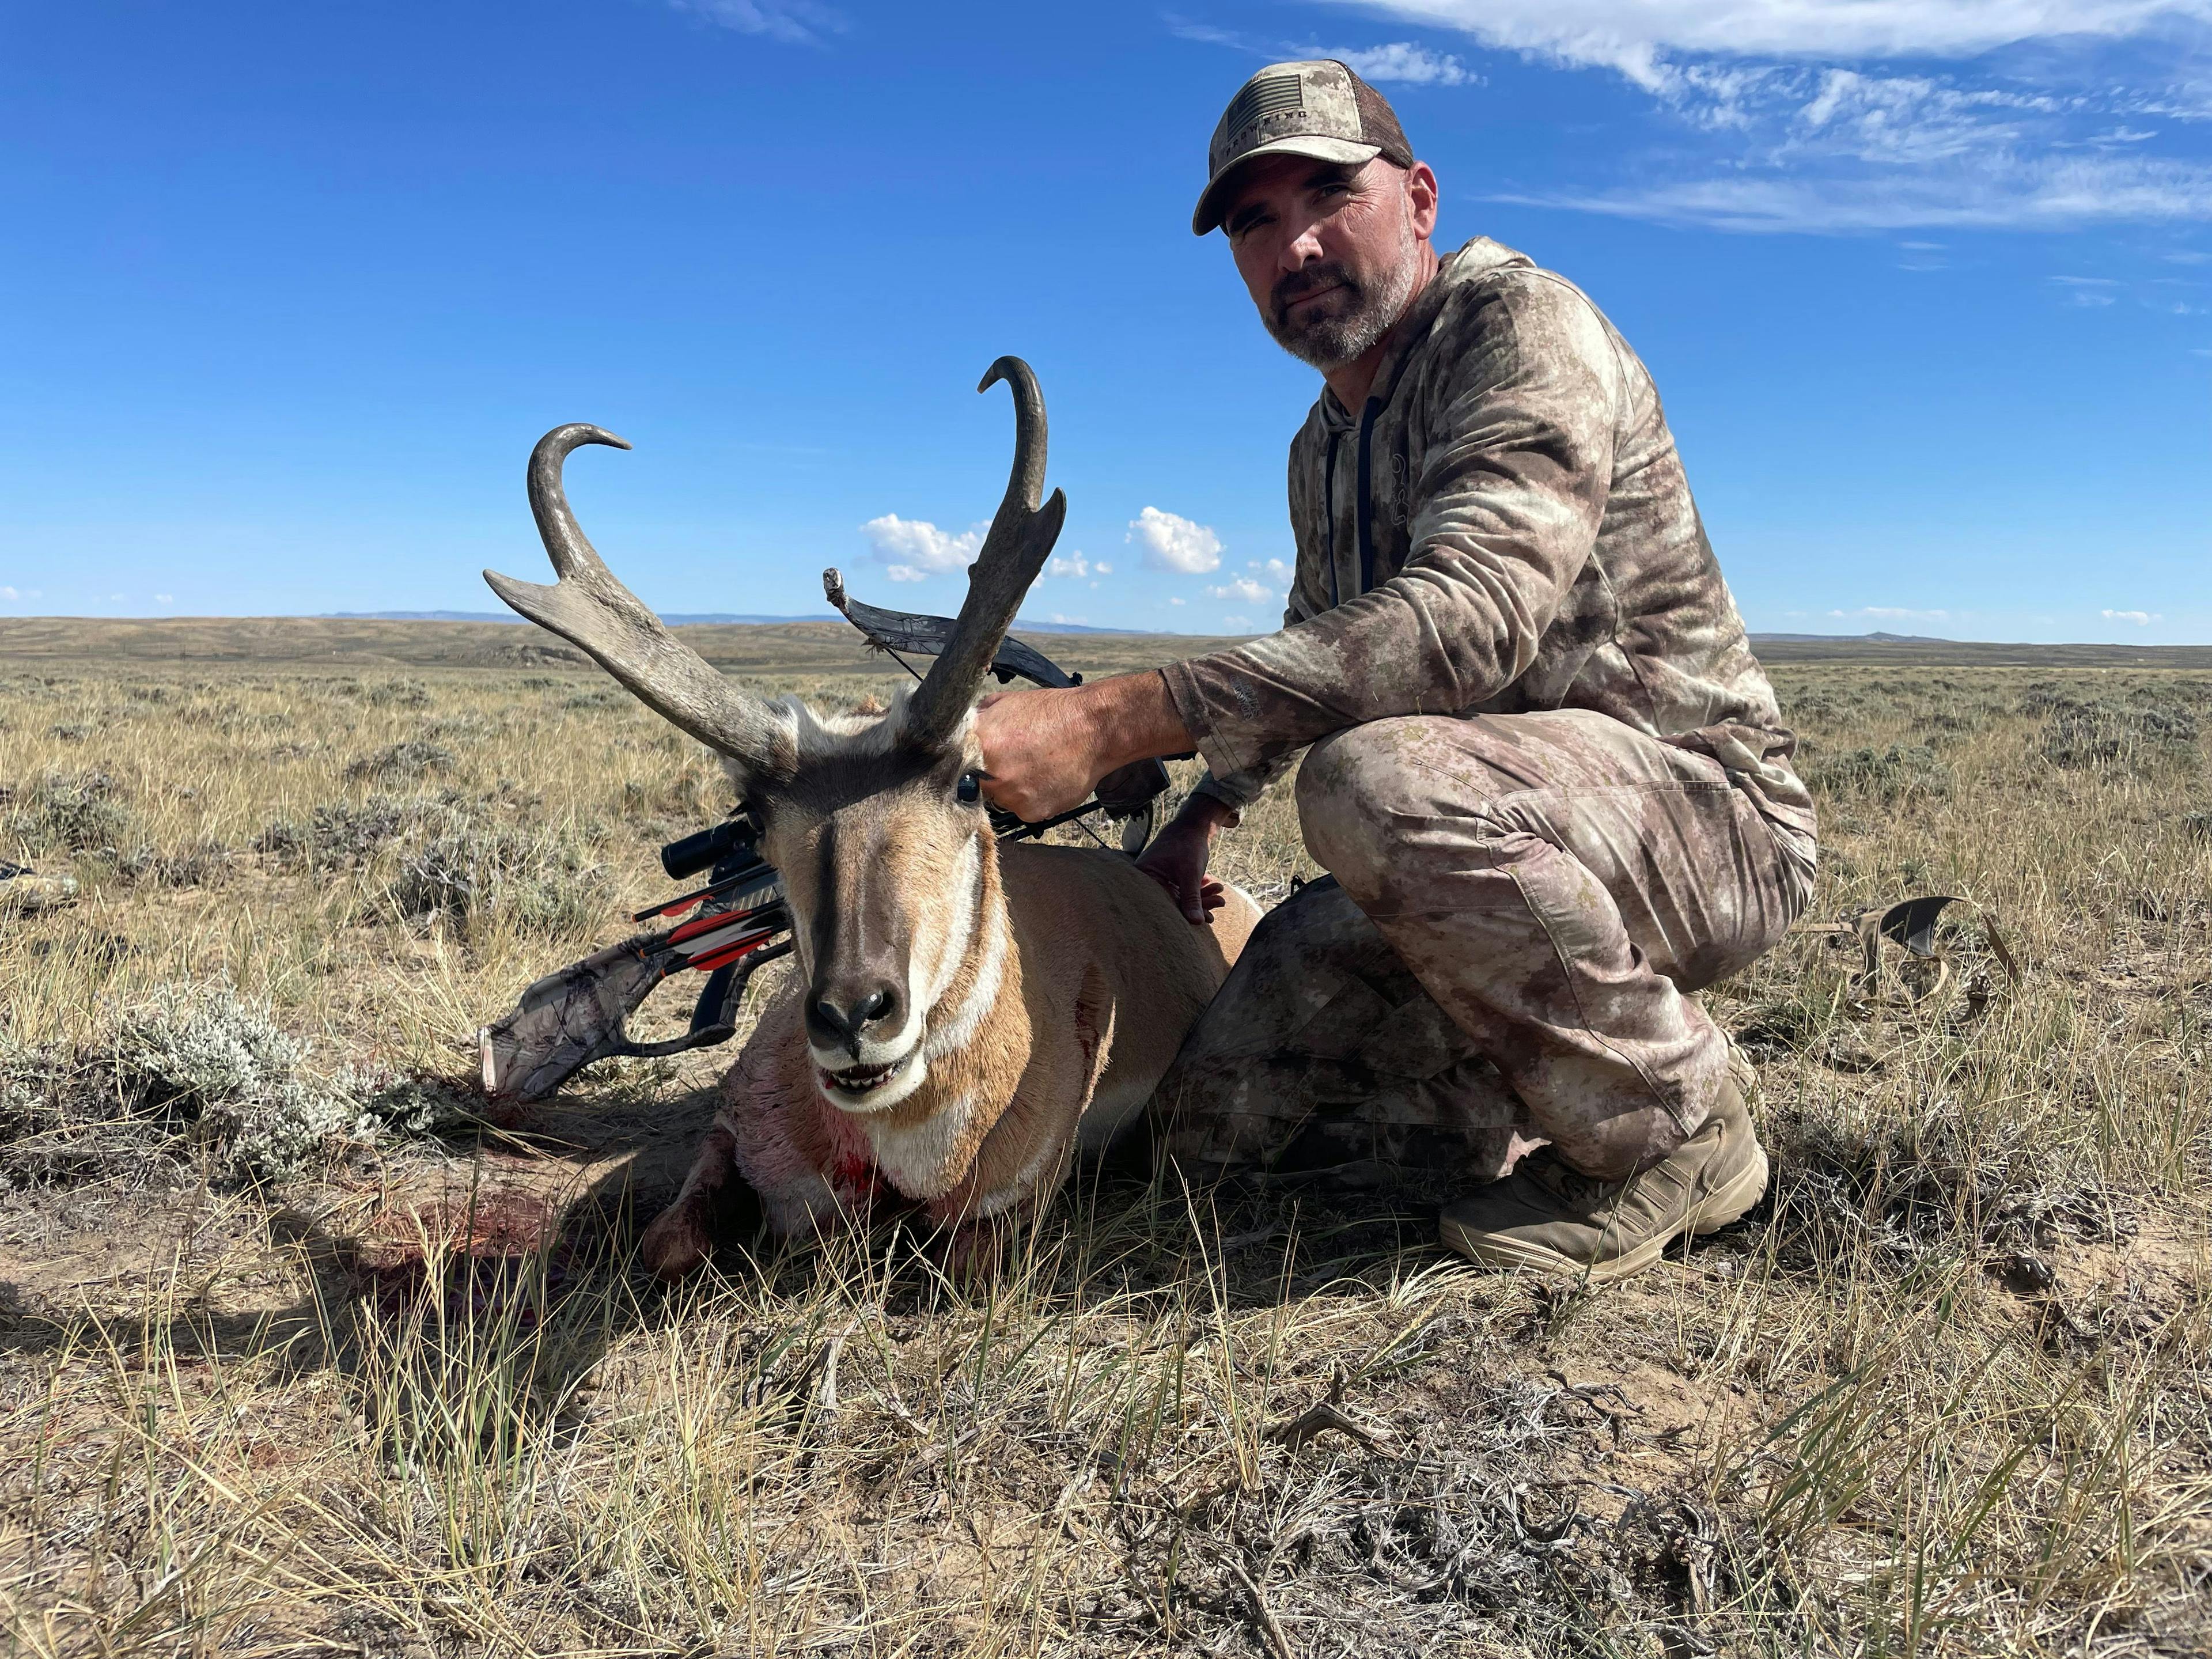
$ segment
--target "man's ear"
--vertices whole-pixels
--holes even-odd
[[[1416,237],[1425,241],[1433,234],[1438,217],[1439,188],[1436,176],[1426,162],[1416,161],[1408,173],[1406,185],[1412,216],[1412,228]]]

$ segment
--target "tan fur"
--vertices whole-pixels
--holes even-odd
[[[980,841],[982,901],[967,949],[927,1017],[926,1044],[973,1005],[996,936],[1003,951],[997,986],[964,1042],[931,1060],[927,1079],[908,1097],[879,1114],[851,1113],[831,1104],[817,1087],[799,1013],[799,975],[774,1000],[723,1085],[724,1104],[678,1199],[647,1231],[645,1257],[663,1275],[679,1275],[705,1259],[707,1206],[733,1167],[761,1194],[771,1227],[781,1235],[860,1222],[884,1200],[915,1206],[955,1234],[1030,1212],[1057,1189],[1072,1164],[1085,1115],[1103,1103],[1125,1121],[1156,1085],[1259,921],[1258,907],[1235,888],[1211,927],[1192,926],[1163,889],[1117,853],[1018,843],[1001,846],[966,817],[890,803],[886,851],[915,892],[933,893],[962,852],[961,826]],[[804,826],[768,849],[783,872],[800,923],[825,899]]]

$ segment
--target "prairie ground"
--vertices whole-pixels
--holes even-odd
[[[723,810],[720,775],[696,747],[563,659],[469,669],[70,663],[58,655],[0,680],[0,858],[76,876],[73,906],[0,917],[0,1626],[21,1654],[2199,1654],[2212,1647],[2212,796],[2203,771],[2212,673],[2142,668],[1784,665],[1776,673],[1826,815],[1816,923],[1916,894],[1955,894],[1941,973],[1809,928],[1708,1000],[1755,1063],[1774,1186],[1746,1220],[1603,1291],[1474,1271],[1433,1248],[1433,1213],[1312,1191],[1192,1190],[1139,1168],[1097,1175],[1053,1209],[995,1277],[956,1283],[909,1239],[750,1253],[740,1234],[697,1281],[664,1290],[633,1266],[635,1231],[672,1188],[731,1050],[595,1067],[547,1106],[490,1119],[473,1084],[473,1032],[537,976],[628,931],[625,913],[666,893],[653,848]],[[1272,798],[1223,847],[1222,865],[1265,901],[1307,872],[1288,799]],[[756,683],[844,704],[885,681],[859,662],[847,673],[764,671]]]

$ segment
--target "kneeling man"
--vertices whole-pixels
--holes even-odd
[[[1209,846],[1267,784],[1293,764],[1304,839],[1429,996],[1519,1097],[1526,1137],[1549,1144],[1444,1212],[1443,1241],[1477,1261],[1619,1276],[1656,1261],[1671,1239],[1735,1219],[1763,1194],[1767,1170],[1719,1030],[1691,993],[1750,963],[1779,939],[1808,902],[1814,872],[1814,816],[1775,702],[1705,537],[1651,377],[1626,340],[1573,284],[1486,238],[1441,255],[1432,246],[1439,188],[1382,97],[1340,63],[1274,64],[1239,90],[1215,131],[1194,230],[1221,229],[1266,327],[1326,382],[1290,451],[1289,493],[1297,566],[1281,632],[1160,671],[994,699],[978,717],[990,796],[1032,820],[1074,806],[1108,771],[1139,757],[1200,750],[1212,769],[1144,862],[1202,923]]]

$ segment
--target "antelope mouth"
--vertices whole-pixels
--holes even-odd
[[[853,1095],[866,1095],[884,1085],[899,1071],[903,1061],[874,1067],[856,1066],[836,1070],[819,1070],[820,1079],[826,1087]]]
[[[868,1109],[884,1105],[910,1091],[899,1085],[913,1079],[921,1054],[918,1045],[896,1059],[884,1063],[855,1065],[836,1068],[823,1066],[817,1062],[815,1068],[817,1085],[825,1097],[840,1108]]]

